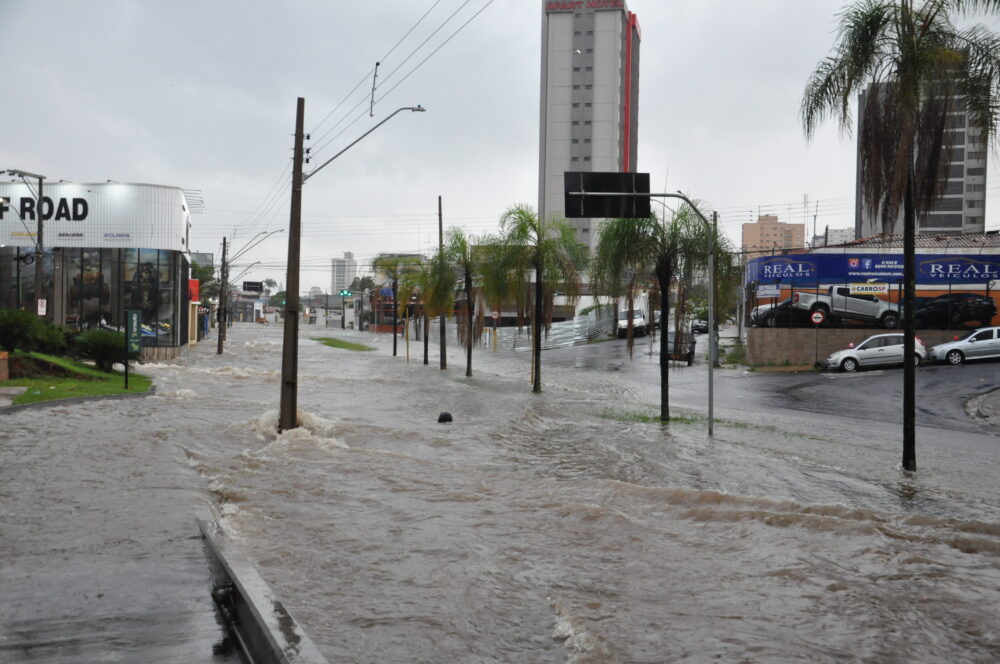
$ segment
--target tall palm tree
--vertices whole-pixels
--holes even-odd
[[[609,219],[600,224],[598,241],[591,264],[591,279],[595,293],[617,297],[625,296],[630,307],[632,294],[637,284],[655,280],[659,292],[661,321],[668,320],[670,287],[675,275],[685,262],[693,268],[705,266],[710,251],[711,233],[690,206],[684,205],[662,220],[655,215],[641,219]],[[669,363],[672,350],[669,346],[669,334],[660,334],[661,421],[669,422]],[[677,335],[674,341],[679,343],[681,335]]]
[[[861,93],[864,124],[859,140],[862,194],[865,207],[887,229],[895,225],[901,208],[903,215],[904,273],[904,357],[914,357],[915,234],[918,216],[925,214],[943,191],[947,149],[943,143],[947,114],[965,105],[971,124],[982,130],[984,141],[994,135],[1000,98],[1000,38],[979,25],[962,31],[953,26],[952,17],[972,11],[1000,12],[1000,0],[860,0],[841,13],[838,41],[832,54],[820,62],[808,82],[802,100],[801,117],[807,137],[811,137],[821,121],[829,115],[836,117],[845,131],[851,127],[850,102]],[[915,371],[910,361],[904,364],[903,427],[903,469],[915,472]]]
[[[375,271],[384,274],[391,283],[393,303],[393,357],[397,356],[397,337],[399,304],[398,303],[398,292],[399,284],[406,274],[414,268],[415,260],[411,257],[382,254],[373,260],[373,267]]]
[[[534,282],[533,313],[531,317],[533,363],[532,392],[541,392],[541,337],[544,305],[559,288],[573,301],[578,297],[580,282],[580,272],[586,261],[586,247],[575,240],[573,229],[562,219],[540,219],[530,206],[521,204],[508,208],[501,217],[499,245],[501,258],[508,274],[515,275],[521,283],[528,283],[533,272]]]
[[[466,300],[466,354],[467,358],[466,377],[472,377],[472,350],[474,334],[473,318],[475,293],[474,284],[481,277],[481,271],[483,252],[478,249],[475,239],[466,235],[460,228],[450,228],[447,234],[446,249],[450,260],[462,282]]]
[[[418,266],[408,277],[408,284],[418,292],[423,307],[424,343],[424,364],[428,365],[429,327],[430,318],[440,316],[448,317],[454,312],[454,291],[456,278],[455,273],[448,261],[446,253],[438,250],[428,263]]]

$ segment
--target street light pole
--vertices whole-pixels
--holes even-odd
[[[297,384],[299,285],[302,187],[306,181],[401,111],[422,112],[426,110],[421,106],[399,108],[311,172],[303,174],[304,108],[305,99],[300,97],[297,101],[293,159],[292,190],[291,194],[286,299],[282,362],[281,395],[278,429],[279,433],[296,427],[297,403]]]
[[[44,267],[42,257],[44,244],[43,223],[43,181],[46,176],[14,169],[6,171],[11,175],[23,178],[35,178],[38,182],[37,200],[35,210],[36,229],[35,244],[35,293],[36,305],[45,299],[44,286]],[[49,317],[47,306],[45,317]]]

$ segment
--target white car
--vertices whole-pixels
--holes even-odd
[[[903,353],[904,335],[900,333],[888,333],[871,336],[855,346],[852,342],[848,348],[834,353],[826,360],[825,367],[832,369],[840,369],[847,372],[852,372],[861,367],[896,365],[903,364]],[[927,352],[920,338],[915,338],[915,363],[917,367],[927,356]]]
[[[648,333],[647,323],[644,315],[642,311],[637,309],[633,311],[632,325],[633,327],[633,336],[641,336]],[[627,336],[628,321],[628,309],[619,312],[619,318],[617,324],[617,336],[620,338]]]
[[[933,346],[929,352],[930,359],[956,365],[968,360],[1000,357],[1000,327],[985,327],[969,331],[951,341]]]

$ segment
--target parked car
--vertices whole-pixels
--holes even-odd
[[[974,329],[956,337],[954,340],[933,346],[929,351],[928,357],[932,360],[957,365],[969,360],[992,358],[1000,357],[1000,327],[994,326]]]
[[[919,327],[939,327],[962,326],[968,322],[977,322],[979,326],[987,326],[991,324],[997,313],[996,303],[992,298],[976,293],[961,292],[945,294],[918,302],[915,306],[914,313]]]
[[[692,322],[691,329],[692,333],[708,333],[708,322],[704,320],[695,320]]]
[[[787,298],[774,305],[768,304],[756,306],[751,313],[751,325],[761,327],[812,327],[808,312],[795,306],[792,298]]]
[[[641,336],[648,333],[648,325],[643,312],[637,309],[633,311],[632,323],[633,329],[633,336]],[[622,338],[627,336],[629,318],[627,309],[619,311],[617,326],[617,337]]]
[[[682,334],[678,343],[678,341],[673,330],[667,332],[667,344],[669,351],[670,359],[677,361],[683,361],[689,366],[693,364],[694,360],[696,343],[692,335]]]
[[[871,294],[851,293],[849,284],[831,285],[822,293],[796,292],[792,298],[795,307],[809,312],[822,311],[827,317],[828,324],[839,318],[877,323],[881,328],[894,329],[899,326],[900,319],[899,306],[895,303],[889,302]]]
[[[858,344],[849,344],[848,348],[834,353],[826,360],[825,366],[830,369],[840,369],[847,372],[852,372],[862,367],[895,365],[903,363],[903,351],[904,337],[903,333],[889,333],[871,336]],[[921,339],[915,338],[915,364],[919,365],[927,356],[927,352]]]

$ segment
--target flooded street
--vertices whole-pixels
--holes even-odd
[[[177,360],[144,366],[157,385],[157,396],[17,411],[3,416],[7,438],[43,437],[44,449],[17,445],[16,463],[27,474],[58,452],[57,442],[96,437],[119,450],[117,462],[141,475],[152,445],[171,451],[174,477],[162,477],[164,486],[196,487],[330,662],[621,662],[748,661],[994,662],[1000,660],[1000,445],[993,433],[919,428],[917,477],[906,478],[896,469],[900,454],[898,425],[757,409],[752,375],[721,375],[716,438],[706,436],[703,369],[678,367],[671,389],[678,419],[668,430],[633,417],[657,414],[659,387],[628,372],[596,371],[569,360],[542,364],[543,394],[532,394],[524,355],[475,350],[472,378],[465,378],[464,356],[451,339],[448,372],[439,371],[434,336],[430,366],[422,365],[422,344],[410,342],[411,362],[391,357],[391,336],[331,333],[378,347],[366,353],[335,350],[310,339],[329,333],[316,325],[301,327],[299,405],[305,426],[276,437],[281,349],[281,326],[234,325],[223,356],[211,338]],[[20,475],[5,474],[6,490],[14,495]],[[9,465],[13,447],[0,444],[0,460]],[[453,424],[437,424],[440,411],[452,412]]]

